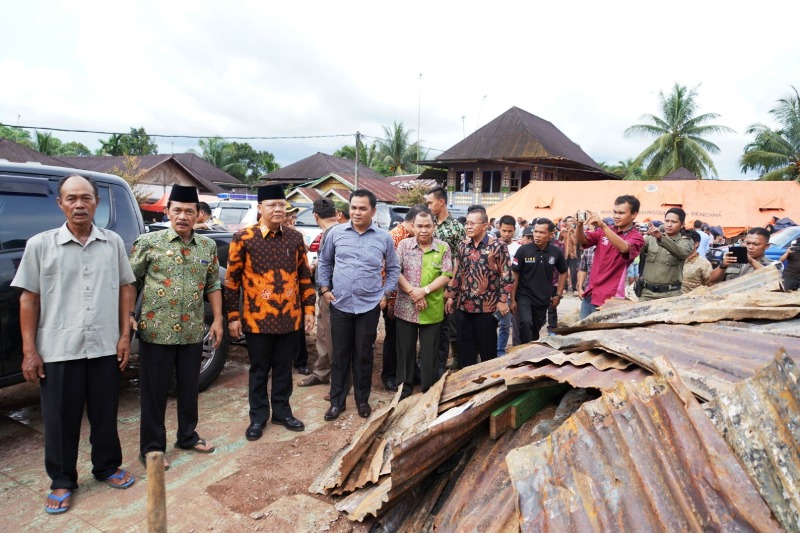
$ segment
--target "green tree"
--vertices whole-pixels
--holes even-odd
[[[615,165],[602,164],[605,170],[619,176],[624,180],[634,180],[639,181],[644,180],[661,179],[658,177],[651,177],[646,175],[643,167],[632,158],[629,158],[624,161],[620,161]]]
[[[201,139],[197,142],[200,149],[199,154],[202,158],[216,167],[232,175],[237,174],[243,174],[246,172],[244,168],[239,166],[239,162],[235,159],[232,144],[219,137],[211,137],[213,138]],[[194,149],[189,151],[197,153]]]
[[[74,157],[78,156],[82,157],[91,156],[92,154],[91,150],[83,144],[75,141],[64,143],[60,146],[59,150],[58,155],[63,156]]]
[[[363,164],[368,167],[380,173],[383,167],[380,163],[380,158],[377,144],[373,142],[370,144],[364,144],[360,143],[359,156],[359,163]],[[356,149],[354,145],[345,145],[334,152],[334,156],[352,160],[356,160]]]
[[[258,183],[262,175],[275,171],[281,167],[275,160],[274,154],[267,151],[257,151],[248,143],[242,143],[234,142],[231,145],[232,157],[238,164],[235,168],[236,174],[230,173],[242,182],[252,186]]]
[[[145,203],[148,198],[146,190],[142,186],[147,172],[138,165],[140,161],[138,157],[129,155],[125,155],[122,160],[122,166],[116,166],[107,172],[116,175],[123,179],[129,184],[136,199],[139,204]]]
[[[59,155],[62,141],[52,135],[52,132],[48,132],[44,133],[39,131],[35,131],[35,149],[44,155],[53,156]]]
[[[130,127],[130,133],[122,134],[113,134],[105,141],[100,138],[101,148],[97,151],[98,155],[109,155],[113,156],[128,155],[138,156],[149,155],[156,155],[158,152],[158,146],[152,140],[143,127],[136,129]]]
[[[662,177],[683,166],[696,175],[706,177],[716,176],[717,172],[709,153],[717,154],[720,148],[703,137],[712,134],[734,132],[726,126],[707,124],[708,121],[718,118],[719,114],[711,113],[696,115],[697,106],[695,99],[697,95],[696,89],[689,90],[685,87],[675,83],[670,94],[665,96],[661,91],[659,95],[661,116],[646,114],[642,116],[648,123],[634,125],[626,129],[625,136],[639,135],[656,138],[654,142],[638,155],[634,162],[641,165],[646,165],[645,172],[650,177]]]
[[[428,155],[418,150],[417,143],[410,143],[410,136],[413,131],[405,129],[403,122],[394,121],[391,127],[384,126],[384,139],[377,141],[378,156],[379,162],[387,167],[390,174],[397,175],[406,174],[420,171],[419,167],[411,162],[417,159],[418,153],[423,157]]]
[[[426,200],[425,196],[428,189],[426,186],[416,186],[412,188],[404,190],[400,193],[398,193],[396,203],[400,205],[412,206],[419,205],[426,205]]]
[[[16,127],[4,125],[0,122],[0,138],[5,138],[18,144],[20,144],[29,148],[35,149],[35,146],[31,139],[31,134],[26,130]]]
[[[760,180],[800,180],[800,95],[796,88],[792,86],[793,95],[778,100],[778,105],[769,112],[779,124],[778,129],[773,129],[761,123],[752,124],[748,129],[746,133],[755,135],[754,140],[746,146],[740,161],[742,171],[754,170],[760,173]]]

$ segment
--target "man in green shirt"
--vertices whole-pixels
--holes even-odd
[[[141,235],[135,242],[130,258],[137,290],[142,293],[142,308],[138,323],[134,321],[134,328],[140,332],[140,390],[141,402],[140,447],[141,458],[150,451],[166,451],[165,413],[167,396],[173,370],[176,374],[178,423],[176,448],[211,454],[215,448],[197,435],[198,409],[198,385],[204,335],[204,293],[208,297],[215,318],[208,333],[216,348],[222,340],[222,296],[216,245],[213,240],[195,233],[193,229],[198,213],[197,188],[173,185],[168,204],[170,229]],[[165,469],[170,466],[165,457]]]
[[[665,215],[664,224],[658,227],[650,223],[644,237],[645,245],[643,249],[645,265],[642,276],[643,282],[643,289],[639,301],[644,301],[669,297],[680,295],[683,278],[683,268],[685,260],[693,251],[693,241],[681,231],[685,222],[686,215],[683,209],[675,207],[668,210]]]
[[[436,218],[436,228],[434,232],[434,238],[446,242],[450,248],[454,272],[459,243],[466,239],[466,232],[464,226],[451,215],[447,208],[447,190],[441,186],[436,186],[429,190],[425,197],[428,208]],[[454,314],[446,314],[440,332],[440,337],[438,351],[438,376],[443,375],[448,361],[448,348],[450,348],[453,363],[452,367],[457,367],[457,358],[456,328]]]

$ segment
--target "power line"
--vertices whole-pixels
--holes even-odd
[[[312,135],[294,136],[230,136],[208,135],[186,135],[158,134],[145,132],[145,135],[156,138],[174,138],[203,139],[212,138],[242,140],[276,140],[299,139],[329,138],[342,137],[351,137],[355,135],[351,133],[345,134]],[[53,131],[71,133],[85,133],[103,135],[110,135],[133,136],[140,135],[136,132],[115,132],[87,130],[34,126],[13,126],[16,128],[23,129]]]

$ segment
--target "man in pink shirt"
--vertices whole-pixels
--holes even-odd
[[[579,318],[584,319],[616,294],[620,279],[628,267],[639,254],[644,244],[643,235],[633,226],[640,207],[640,202],[635,196],[625,195],[616,199],[613,212],[613,224],[609,226],[598,214],[590,213],[585,223],[577,221],[576,241],[586,248],[596,246],[590,280],[583,297]],[[599,229],[584,234],[584,224],[595,224]]]

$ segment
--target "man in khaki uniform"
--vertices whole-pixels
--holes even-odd
[[[681,230],[685,221],[686,213],[680,208],[671,208],[666,212],[664,224],[660,228],[650,224],[645,235],[645,264],[642,276],[643,282],[643,288],[639,301],[644,301],[680,295],[683,277],[683,267],[686,259],[694,249],[692,240],[686,236],[682,234]]]
[[[712,271],[709,282],[710,285],[722,281],[726,281],[737,278],[769,265],[772,262],[764,255],[766,250],[769,246],[769,232],[764,228],[756,227],[750,229],[745,238],[744,244],[747,249],[747,263],[737,263],[734,254],[730,252],[726,253],[721,263]]]

